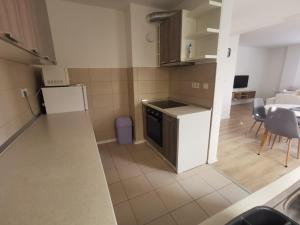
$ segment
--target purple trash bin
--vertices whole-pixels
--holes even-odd
[[[117,139],[119,144],[132,144],[132,120],[129,118],[131,117],[120,117],[116,119],[116,125],[117,135]]]

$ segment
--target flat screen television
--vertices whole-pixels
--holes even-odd
[[[244,88],[248,87],[248,85],[249,75],[236,75],[234,81],[233,89],[234,88]]]

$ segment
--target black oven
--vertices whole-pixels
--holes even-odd
[[[163,145],[163,115],[161,112],[149,107],[146,107],[146,134],[148,138],[149,138],[159,146],[162,147]]]

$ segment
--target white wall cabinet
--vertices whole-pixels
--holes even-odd
[[[190,61],[196,61],[208,62],[215,61],[217,57],[218,37],[222,3],[219,1],[206,0],[196,8],[190,11],[186,10],[183,10],[182,17],[182,27],[181,60],[185,62]]]

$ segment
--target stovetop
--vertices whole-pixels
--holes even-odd
[[[151,104],[157,107],[164,109],[170,108],[174,108],[178,107],[187,106],[186,104],[170,100],[163,100],[165,101],[161,101],[151,102]]]

